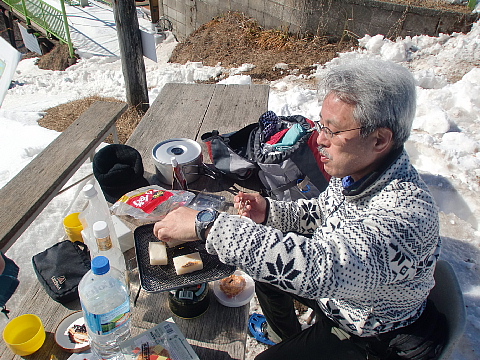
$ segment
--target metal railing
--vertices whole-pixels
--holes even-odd
[[[64,0],[60,0],[61,10],[58,9],[48,4],[41,0],[2,0],[16,11],[24,16],[27,25],[31,25],[32,22],[44,29],[47,33],[52,35],[68,45],[70,56],[74,58],[74,50],[70,35],[69,27],[66,13]],[[72,1],[68,1],[69,4],[74,5]]]

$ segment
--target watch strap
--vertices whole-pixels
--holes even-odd
[[[200,229],[200,232],[199,237],[202,241],[206,241],[206,231],[210,228],[212,227],[213,223],[213,221],[212,221]]]

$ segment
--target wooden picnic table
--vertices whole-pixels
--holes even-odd
[[[145,170],[145,177],[151,182],[168,189],[170,184],[163,184],[158,181],[152,156],[152,149],[157,143],[174,138],[187,138],[196,140],[201,144],[205,162],[210,163],[205,146],[199,138],[203,133],[218,130],[221,134],[237,130],[248,124],[257,122],[260,115],[267,110],[269,87],[265,85],[171,84],[166,84],[126,144],[137,149],[142,156]],[[183,319],[173,314],[168,305],[168,292],[149,293],[141,289],[138,277],[138,268],[131,266],[131,297],[138,297],[133,308],[132,335],[136,335],[172,317],[201,360],[244,359],[249,311],[248,304],[238,308],[225,307],[217,301],[213,292],[209,291],[210,303],[208,310],[198,318],[190,319]],[[19,307],[11,313],[11,317],[26,313],[38,314],[44,323],[47,333],[47,338],[41,349],[27,358],[32,360],[41,359],[49,359],[52,354],[60,360],[66,360],[70,355],[55,345],[54,334],[56,327],[64,317],[81,308],[78,301],[65,306],[53,301],[38,284],[26,295]],[[225,196],[231,207],[226,211],[233,213],[233,196],[240,190],[257,190],[259,184],[254,181],[235,182],[226,178],[214,179],[201,175],[198,180],[188,185],[191,191],[203,191]],[[0,345],[0,359],[21,359],[11,352],[2,341]],[[124,253],[129,265],[135,264],[134,248]],[[137,225],[133,221],[128,225],[133,229]]]

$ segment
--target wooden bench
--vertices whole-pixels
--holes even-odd
[[[115,122],[127,108],[127,103],[97,101],[90,106],[81,116],[64,131],[0,190],[0,250],[5,252],[16,240],[61,189],[71,177],[109,134],[114,134],[114,139],[118,142]]]

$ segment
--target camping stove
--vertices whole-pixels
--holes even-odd
[[[208,283],[201,283],[203,284],[193,285],[169,291],[169,306],[172,312],[179,317],[188,319],[197,317],[203,314],[208,308],[209,304]]]

